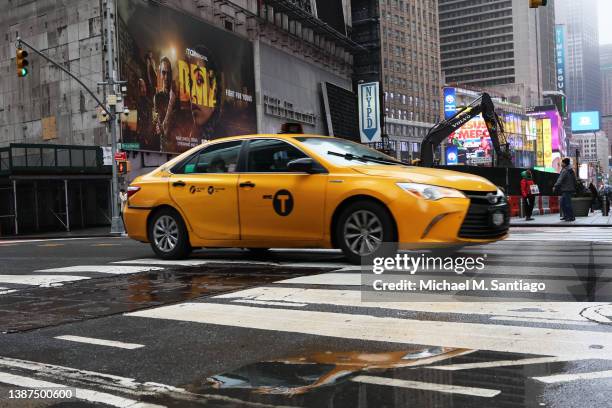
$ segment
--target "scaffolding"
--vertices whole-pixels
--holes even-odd
[[[70,231],[75,228],[85,228],[110,224],[111,198],[111,167],[103,164],[102,151],[98,146],[75,146],[28,144],[12,144],[8,147],[0,150],[0,235],[15,235],[34,232],[63,230]]]

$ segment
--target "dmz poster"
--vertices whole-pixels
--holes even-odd
[[[227,136],[257,133],[256,117],[253,51],[251,43],[235,35],[168,7],[140,0],[118,0],[119,31],[119,55],[121,79],[128,81],[124,105],[132,111],[122,127],[122,146],[135,150],[180,153],[207,140]]]

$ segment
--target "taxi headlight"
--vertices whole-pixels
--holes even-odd
[[[455,189],[431,185],[415,183],[396,183],[398,187],[402,188],[403,190],[423,199],[434,201],[446,198],[466,198],[466,196],[461,192]]]
[[[507,201],[507,198],[504,193],[500,188],[497,188],[497,194],[498,198],[497,202],[499,203],[503,203]]]

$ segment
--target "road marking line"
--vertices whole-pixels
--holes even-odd
[[[351,379],[351,381],[359,383],[414,389],[437,392],[466,395],[470,396],[491,398],[500,394],[501,390],[478,388],[441,384],[405,380],[392,378],[360,375]]]
[[[98,244],[93,244],[90,246],[99,247],[107,247],[116,246],[120,246],[121,244],[104,243],[100,243]]]
[[[554,375],[550,376],[538,377],[531,377],[534,379],[541,382],[549,384],[582,380],[590,380],[597,379],[612,378],[612,370],[607,370],[609,371],[593,372],[588,373],[568,374]]]
[[[463,323],[439,321],[428,321],[354,314],[270,308],[208,303],[184,303],[124,314],[128,316],[161,319],[284,332],[297,333],[332,337],[406,344],[431,344],[435,338],[435,345],[463,349],[480,349],[505,352],[534,354],[552,356],[609,359],[612,346],[612,333],[598,333],[595,340],[592,332],[577,331],[545,328],[521,327],[475,323]],[[601,348],[590,348],[595,341]]]
[[[56,247],[65,246],[65,244],[42,244],[37,246],[41,247]]]
[[[0,295],[3,295],[12,293],[17,291],[16,289],[12,289],[5,287],[0,287]]]
[[[361,273],[325,273],[315,275],[305,276],[273,282],[277,284],[305,284],[328,285],[357,286],[361,286]]]
[[[160,408],[165,406],[148,403],[145,403],[107,393],[80,388],[75,388],[76,394],[75,398],[81,400],[92,402],[107,404],[115,407],[124,408]],[[8,373],[0,372],[0,383],[12,385],[27,388],[74,388],[61,384],[44,381]]]
[[[457,364],[437,366],[430,366],[426,368],[439,370],[452,371],[486,368],[491,368],[513,366],[518,366],[536,364],[563,362],[585,360],[581,358],[542,357],[540,358],[534,358],[514,360],[504,360],[487,362],[473,363]]]
[[[428,295],[425,302],[362,302],[360,290],[345,290],[266,286],[263,286],[217,296],[213,298],[228,299],[245,299],[263,301],[282,301],[299,303],[372,308],[379,308],[406,311],[425,312],[444,314],[495,315],[499,317],[508,316],[520,318],[532,318],[561,319],[566,316],[577,320],[571,320],[573,325],[576,321],[588,322],[587,318],[579,315],[586,308],[594,305],[590,303],[552,302],[526,302],[518,303],[490,302],[434,302],[432,296]],[[411,295],[411,299],[417,299],[417,297]]]
[[[490,320],[497,321],[523,322],[539,323],[554,324],[573,325],[588,326],[597,326],[598,324],[594,322],[580,320],[562,319],[556,319],[538,318],[534,317],[530,318],[526,317],[495,316],[491,316]]]
[[[254,403],[227,396],[215,394],[194,394],[184,389],[164,384],[149,382],[140,383],[131,378],[127,378],[109,374],[83,370],[56,365],[24,360],[14,359],[6,357],[0,357],[0,366],[9,367],[13,369],[19,369],[36,372],[36,376],[48,378],[54,381],[60,381],[78,385],[87,388],[102,388],[106,390],[134,396],[135,398],[162,395],[180,401],[191,402],[205,399],[219,401],[232,406],[243,406],[281,408],[292,408],[287,406]],[[160,407],[155,405],[137,405],[125,407],[128,408],[147,408]]]
[[[165,260],[149,258],[144,259],[128,260],[122,261],[112,262],[112,264],[134,264],[157,265],[166,265],[189,266],[197,266],[206,264],[210,261],[206,260],[197,259],[185,260]]]
[[[146,346],[140,344],[130,343],[100,339],[86,337],[67,335],[53,337],[57,339],[76,342],[90,344],[121,348],[131,350],[141,348]]]
[[[91,279],[88,277],[65,275],[0,275],[0,283],[4,283],[39,286],[44,287],[54,286],[62,283],[63,282],[68,282]]]
[[[149,266],[132,266],[110,265],[81,265],[77,266],[74,266],[55,268],[41,270],[37,270],[34,272],[49,273],[86,273],[90,272],[95,273],[120,274],[130,274],[143,272],[163,270],[165,268]]]
[[[236,299],[238,300],[233,300],[232,303],[258,304],[259,305],[279,306],[298,307],[304,307],[308,305],[304,303],[275,302],[273,301],[264,301],[244,299]]]

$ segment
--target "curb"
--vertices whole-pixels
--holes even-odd
[[[612,224],[584,224],[562,223],[547,224],[539,223],[524,223],[516,224],[510,223],[510,228],[517,227],[525,227],[529,228],[536,227],[612,227]]]
[[[117,237],[121,237],[121,234],[116,234],[104,233],[106,234],[74,235],[44,235],[10,236],[6,236],[0,237],[0,242],[5,241],[27,240],[38,239],[60,239],[83,238],[94,238]]]

